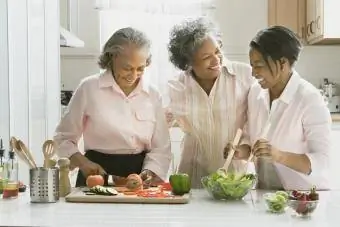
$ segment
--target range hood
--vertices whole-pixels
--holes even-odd
[[[83,41],[77,37],[69,31],[64,28],[60,26],[60,47],[70,47],[75,48],[84,47],[84,41]]]

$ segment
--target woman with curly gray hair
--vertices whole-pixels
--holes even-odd
[[[136,173],[140,175],[143,180],[148,180],[144,183],[155,183],[163,181],[167,174],[171,158],[169,133],[159,93],[147,84],[143,78],[144,71],[151,61],[150,42],[143,32],[130,27],[117,30],[109,39],[104,46],[103,51],[99,59],[99,66],[105,71],[83,79],[74,94],[69,104],[67,112],[58,125],[54,139],[58,147],[59,156],[69,158],[73,167],[79,167],[79,171],[76,186],[84,186],[89,175],[103,174],[107,185],[107,176],[126,177],[130,174]],[[78,140],[83,135],[85,154],[80,153],[77,146]]]
[[[167,115],[168,124],[173,126],[175,121],[185,133],[182,143],[182,154],[178,170],[191,176],[193,187],[201,188],[201,177],[208,175],[223,166],[225,153],[229,148],[228,142],[233,139],[238,128],[243,128],[246,122],[247,100],[247,95],[251,85],[254,81],[251,75],[251,67],[247,64],[228,60],[223,56],[221,35],[214,24],[203,18],[185,21],[174,27],[171,32],[169,45],[170,61],[183,72],[173,80],[169,81],[169,90],[170,102]],[[243,148],[249,148],[241,145],[236,152],[236,158],[242,158]],[[234,160],[231,165],[235,168],[240,167],[242,160]]]

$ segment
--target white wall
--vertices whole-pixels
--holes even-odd
[[[45,140],[52,137],[56,126],[60,118],[60,92],[59,37],[59,2],[56,0],[7,0],[1,2],[0,12],[1,20],[0,40],[1,55],[0,67],[1,71],[0,78],[2,89],[0,95],[1,116],[0,121],[0,137],[5,138],[5,148],[8,149],[9,137],[14,136],[22,141],[29,147],[39,166],[43,163],[42,145]],[[19,173],[20,180],[28,184],[28,167],[23,163],[21,163]]]
[[[227,55],[230,59],[248,62],[248,43],[257,31],[267,26],[267,0],[258,0],[254,1],[244,0],[216,0],[217,9],[213,16],[218,23],[223,33],[224,44]],[[338,46],[306,46],[301,54],[301,58],[297,66],[297,69],[303,77],[318,86],[323,78],[327,77],[331,80],[340,84],[340,65],[338,61],[340,54],[340,45]],[[92,22],[88,30],[91,35],[87,42],[85,41],[85,45],[91,45],[94,43],[99,47],[94,51],[83,51],[87,54],[80,55],[62,56],[61,65],[61,70],[62,82],[65,86],[65,89],[74,89],[82,78],[94,73],[98,72],[98,68],[96,64],[99,50],[100,51],[97,37],[93,38],[93,33],[99,31],[99,24],[97,30]],[[84,17],[79,13],[79,24],[86,24],[90,21],[98,21],[98,15],[93,8],[93,4],[87,0],[86,0],[78,6],[87,12],[85,21]],[[81,31],[81,26],[78,36],[84,40],[87,34]],[[86,43],[91,42],[91,44]]]

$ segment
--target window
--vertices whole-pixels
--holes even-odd
[[[214,7],[211,0],[123,0],[102,0],[96,2],[96,6],[100,11],[100,45],[102,47],[110,36],[119,28],[129,26],[135,27],[145,32],[152,41],[152,63],[147,70],[145,75],[149,82],[155,85],[165,97],[166,85],[168,79],[178,74],[178,70],[174,68],[169,61],[167,47],[168,40],[170,31],[173,26],[185,19],[200,16],[209,16],[210,12]]]

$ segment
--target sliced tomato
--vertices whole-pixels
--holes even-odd
[[[159,185],[159,187],[163,190],[167,191],[171,191],[172,189],[171,184],[169,182],[165,182]]]
[[[154,197],[160,198],[164,198],[172,196],[170,195],[165,192],[162,191],[164,190],[150,190],[146,189],[148,190],[141,190],[137,192],[136,191],[137,196],[150,198],[156,198]]]

